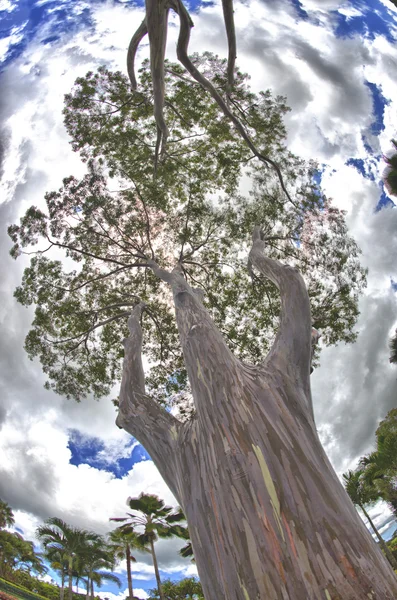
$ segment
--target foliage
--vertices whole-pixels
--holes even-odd
[[[4,528],[5,527],[12,527],[15,521],[14,518],[13,512],[10,506],[4,501],[0,498],[0,529]]]
[[[5,596],[9,594],[11,597],[18,598],[21,600],[43,600],[44,596],[35,593],[30,590],[0,578],[0,593]],[[38,581],[36,578],[32,578],[37,582]],[[59,591],[58,596],[59,598]]]
[[[127,504],[131,510],[139,514],[127,513],[128,517],[123,517],[111,518],[112,521],[125,523],[118,528],[120,532],[127,534],[133,533],[136,528],[144,531],[137,532],[137,539],[142,546],[150,546],[159,593],[161,600],[164,600],[162,590],[162,586],[154,547],[154,543],[159,537],[163,538],[167,538],[175,536],[181,537],[185,537],[186,531],[186,527],[180,525],[180,521],[185,521],[185,516],[181,510],[175,510],[171,507],[165,505],[164,501],[157,496],[152,494],[146,494],[142,492],[137,498],[128,498]]]
[[[361,457],[360,462],[363,468],[363,481],[376,488],[379,496],[388,503],[397,517],[397,489],[396,485],[397,469],[397,409],[392,409],[381,422],[376,431],[376,450],[367,456]]]
[[[75,576],[79,578],[87,576],[87,588],[91,590],[91,597],[93,597],[93,582],[100,587],[104,579],[110,580],[120,585],[119,577],[102,569],[112,569],[114,565],[114,557],[109,548],[107,548],[103,537],[93,532],[72,527],[62,520],[56,517],[47,519],[44,525],[39,527],[36,532],[37,537],[42,541],[48,557],[54,567],[61,571],[62,577],[67,573],[69,581],[69,598],[72,600],[72,580]],[[58,556],[58,562],[54,562],[55,556]]]
[[[186,578],[178,582],[174,582],[169,579],[164,581],[162,584],[163,592],[166,600],[204,600],[201,583],[192,577],[190,578]],[[147,592],[150,593],[149,600],[159,600],[158,589],[152,589]]]
[[[0,573],[7,577],[11,572],[17,568],[23,570],[27,570],[30,572],[42,573],[46,572],[46,568],[43,562],[41,555],[34,550],[33,542],[25,540],[19,533],[14,532],[12,533],[5,530],[0,530]]]
[[[246,259],[254,226],[261,222],[267,242],[267,255],[298,266],[308,283],[314,327],[320,330],[324,344],[355,340],[353,330],[358,314],[358,296],[366,282],[366,272],[359,266],[357,244],[348,236],[343,212],[335,208],[319,189],[317,165],[303,162],[284,148],[286,133],[282,119],[287,110],[283,97],[273,98],[269,91],[256,95],[250,92],[247,77],[236,70],[234,85],[229,97],[256,146],[278,163],[294,201],[287,201],[275,173],[255,158],[218,106],[178,65],[166,62],[166,91],[165,116],[169,132],[166,153],[153,178],[153,162],[157,133],[153,115],[150,69],[146,62],[140,71],[139,92],[133,92],[125,76],[102,69],[78,79],[72,93],[66,96],[65,121],[73,146],[87,163],[88,173],[81,181],[68,176],[59,190],[46,194],[47,212],[32,206],[20,222],[8,229],[14,244],[11,254],[15,257],[32,246],[39,246],[14,296],[24,305],[36,304],[35,317],[25,345],[30,358],[38,356],[48,377],[47,387],[78,400],[91,393],[98,397],[107,394],[120,377],[127,317],[137,300],[145,302],[144,352],[151,364],[148,382],[152,395],[163,403],[173,395],[177,404],[187,396],[189,389],[167,285],[154,276],[149,263],[154,258],[162,267],[171,268],[179,261],[190,284],[204,290],[204,302],[233,351],[246,361],[258,362],[268,350],[277,329],[280,307],[278,292],[270,282],[249,272]],[[227,88],[226,62],[208,54],[192,58],[220,91]],[[62,250],[67,258],[66,264],[54,257],[53,250]]]
[[[353,503],[361,508],[368,504],[372,504],[378,499],[378,495],[375,489],[363,480],[363,469],[359,469],[355,471],[350,470],[343,474],[343,477],[345,489]]]
[[[146,545],[151,538],[155,542],[159,537],[166,538],[176,536],[183,537],[186,528],[179,523],[186,520],[182,510],[175,510],[171,507],[166,505],[157,495],[151,494],[145,494],[143,491],[137,498],[128,498],[127,503],[130,509],[139,514],[127,513],[128,517],[121,517],[111,518],[112,521],[125,523],[118,527],[120,531],[129,534],[136,528],[143,529],[143,532],[137,533],[137,540]]]

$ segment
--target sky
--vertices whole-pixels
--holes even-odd
[[[108,517],[125,515],[127,498],[144,492],[157,494],[173,507],[177,504],[145,450],[133,438],[115,426],[115,409],[109,398],[77,404],[44,390],[40,363],[28,361],[22,346],[32,319],[32,311],[16,304],[13,294],[28,260],[9,258],[10,241],[5,228],[18,220],[30,205],[43,206],[45,192],[59,187],[64,176],[84,174],[84,166],[72,151],[62,121],[63,95],[69,92],[75,79],[102,64],[125,71],[126,47],[143,17],[142,4],[128,0],[0,0],[0,230],[0,326],[0,496],[14,508],[18,530],[33,541],[35,528],[49,516],[58,516],[73,525],[105,533],[112,527]],[[397,369],[388,362],[388,340],[397,326],[397,209],[380,182],[385,166],[382,156],[392,150],[390,139],[397,136],[397,10],[389,0],[341,2],[337,0],[235,0],[239,68],[249,73],[254,92],[270,88],[274,94],[285,95],[292,110],[286,117],[289,149],[307,159],[316,159],[320,164],[323,189],[337,207],[345,209],[349,230],[362,249],[362,264],[369,268],[368,287],[361,300],[357,343],[322,349],[321,366],[312,374],[312,392],[317,428],[329,458],[338,474],[356,466],[358,458],[374,449],[376,425],[397,403]],[[226,57],[226,43],[220,1],[190,2],[194,24],[190,51],[208,50]],[[175,579],[196,574],[195,566],[176,554],[184,542],[161,539],[156,547],[162,576]],[[155,586],[150,556],[141,555],[133,568],[137,596],[147,598],[147,590]],[[382,502],[370,511],[376,522],[389,537],[394,528],[387,508]],[[123,582],[121,590],[105,584],[100,594],[112,600],[126,597],[125,562],[117,568]],[[168,57],[175,60],[176,21],[171,19],[167,50]],[[138,61],[148,56],[147,40],[138,53]]]

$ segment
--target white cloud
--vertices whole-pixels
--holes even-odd
[[[0,0],[0,11],[4,11],[9,13],[13,11],[17,8],[18,4],[18,2],[11,2],[11,0]]]

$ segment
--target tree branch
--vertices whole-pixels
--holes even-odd
[[[72,337],[59,340],[51,340],[46,338],[46,341],[54,345],[63,344],[73,340],[78,339],[84,335],[84,339],[80,341],[78,345],[73,348],[72,350],[76,349],[84,340],[88,338],[88,335],[96,329],[105,325],[108,323],[123,317],[129,316],[129,312],[123,312],[97,323],[93,326],[87,330],[77,335]],[[95,311],[92,312],[95,314]]]
[[[239,120],[230,110],[226,103],[211,82],[204,76],[198,70],[191,61],[188,55],[188,49],[190,38],[190,30],[193,25],[189,14],[181,0],[169,0],[172,7],[178,14],[180,18],[180,32],[177,47],[177,55],[179,60],[195,80],[199,83],[207,90],[223,112],[234,125],[237,130],[245,141],[250,149],[258,159],[267,164],[271,165],[276,172],[282,189],[288,199],[295,208],[299,209],[298,205],[293,201],[285,186],[281,171],[277,163],[272,159],[260,153],[255,146],[248,134]],[[223,1],[230,13],[230,8],[231,0],[223,0]]]
[[[249,256],[249,268],[253,265],[266,277],[272,281],[280,291],[281,299],[281,309],[280,326],[273,347],[266,358],[263,364],[271,363],[283,372],[290,374],[302,387],[306,396],[310,398],[310,385],[309,381],[310,373],[311,347],[311,319],[309,298],[305,284],[302,277],[298,271],[266,256],[264,252],[265,243],[261,238],[260,227],[256,227],[253,234],[253,244]]]
[[[143,38],[148,32],[146,23],[146,19],[144,19],[134,34],[130,42],[127,55],[127,69],[132,88],[135,91],[137,88],[137,84],[135,76],[135,69],[134,67],[136,54],[139,44]]]
[[[184,427],[180,422],[146,394],[145,385],[145,377],[142,362],[142,329],[140,323],[140,318],[145,307],[144,303],[139,303],[132,311],[128,321],[129,336],[124,341],[124,353],[123,370],[120,393],[119,413],[116,422],[118,426],[131,434],[144,446],[159,469],[162,476],[180,503],[181,492],[178,481],[177,455],[179,434]]]
[[[227,95],[229,96],[232,90],[234,82],[234,70],[237,51],[236,46],[236,38],[234,20],[233,0],[222,0],[223,13],[228,42],[228,60],[227,77],[228,81],[227,88]]]

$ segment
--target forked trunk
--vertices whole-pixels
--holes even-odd
[[[129,544],[127,544],[126,547],[126,553],[127,573],[127,579],[128,583],[129,595],[130,600],[133,600],[133,587],[132,583],[131,562],[131,554]]]
[[[282,312],[279,330],[272,350],[258,367],[242,363],[231,352],[201,302],[201,296],[186,283],[178,267],[170,274],[152,263],[153,272],[172,287],[178,328],[196,409],[196,416],[191,422],[181,424],[146,395],[141,357],[142,332],[139,318],[144,306],[136,306],[128,322],[130,334],[126,341],[118,424],[137,438],[146,448],[186,514],[198,571],[206,600],[392,600],[397,598],[397,578],[363,523],[332,468],[319,440],[314,421],[310,389],[311,327],[309,299],[303,280],[297,271],[266,257],[260,234],[256,228],[249,264],[277,284],[281,294]]]

